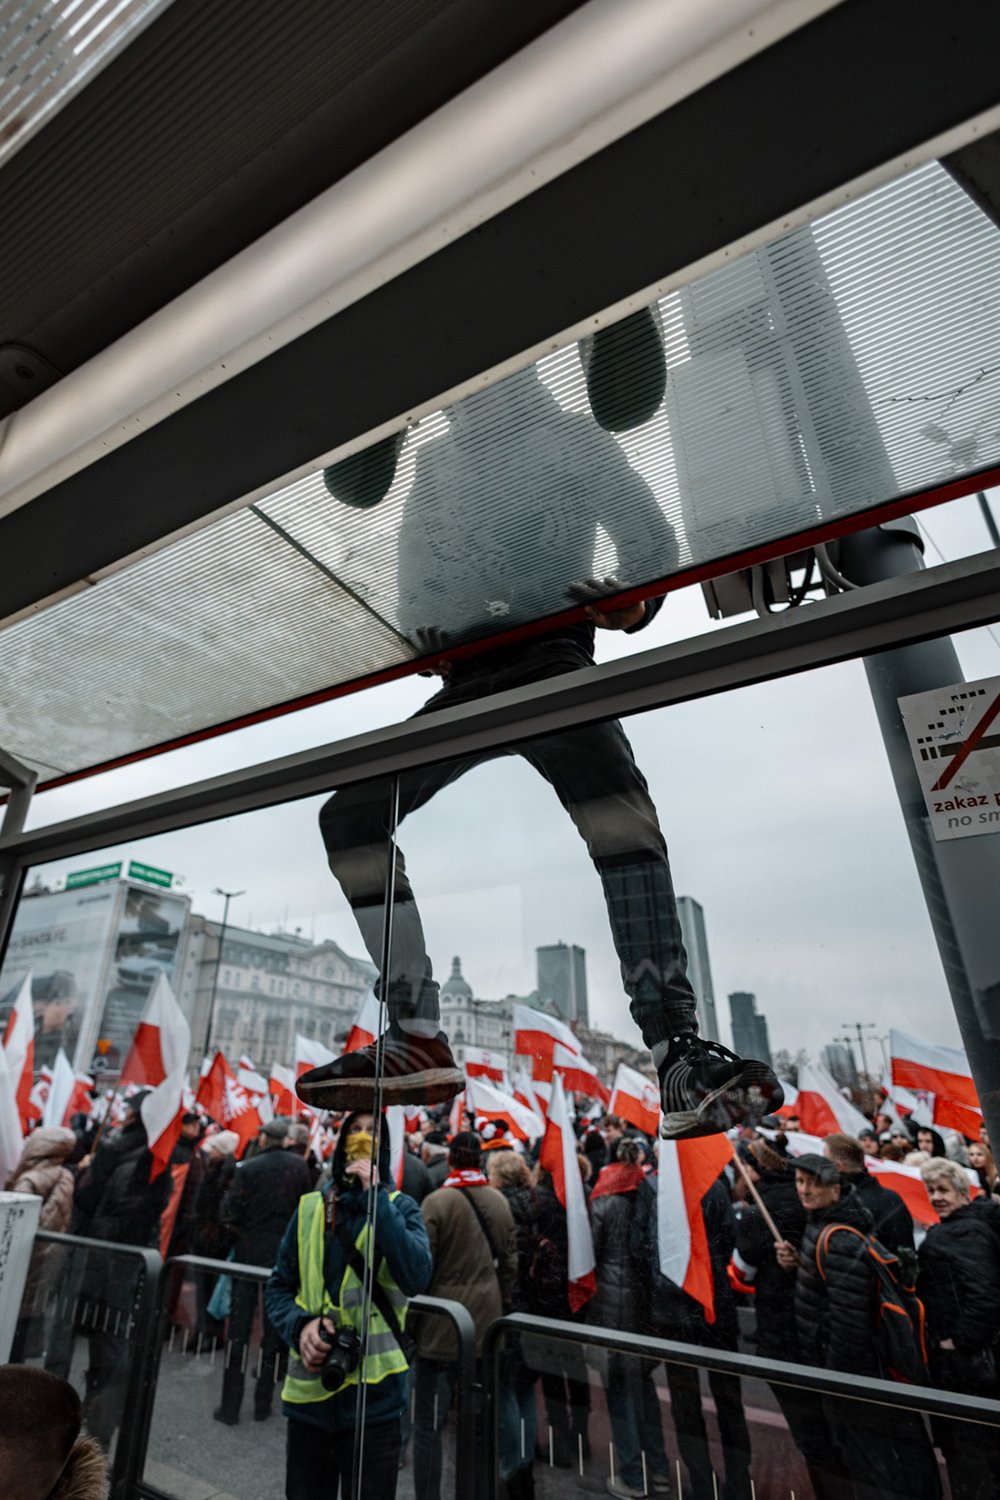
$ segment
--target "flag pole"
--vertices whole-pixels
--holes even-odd
[[[735,1142],[731,1142],[733,1157],[737,1167],[743,1178],[754,1202],[759,1210],[775,1242],[779,1243],[785,1239],[778,1229],[773,1219],[765,1205],[749,1173],[745,1164],[739,1155]]]

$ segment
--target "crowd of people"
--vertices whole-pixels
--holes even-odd
[[[184,1118],[171,1172],[152,1177],[138,1094],[129,1099],[124,1122],[95,1139],[93,1122],[32,1132],[7,1187],[42,1197],[41,1227],[214,1260],[175,1279],[167,1315],[184,1348],[221,1350],[218,1422],[233,1426],[243,1418],[245,1383],[253,1381],[252,1419],[272,1417],[277,1382],[287,1426],[286,1496],[291,1500],[333,1496],[392,1497],[401,1465],[411,1464],[416,1500],[441,1500],[444,1434],[459,1383],[458,1349],[448,1319],[407,1307],[420,1292],[461,1303],[473,1319],[478,1362],[489,1325],[510,1310],[579,1325],[576,1341],[545,1334],[545,1324],[503,1338],[498,1407],[498,1477],[507,1500],[528,1500],[538,1462],[573,1469],[590,1459],[592,1369],[603,1385],[614,1458],[607,1491],[624,1499],[668,1491],[673,1480],[653,1357],[587,1350],[586,1327],[620,1329],[720,1351],[747,1349],[749,1326],[758,1357],[850,1375],[858,1395],[870,1380],[893,1378],[884,1319],[886,1267],[900,1301],[911,1298],[917,1381],[976,1400],[1000,1398],[1000,1205],[990,1144],[882,1118],[856,1137],[836,1132],[804,1154],[792,1118],[733,1134],[732,1157],[699,1205],[713,1273],[711,1310],[665,1275],[661,1262],[656,1141],[619,1118],[578,1121],[577,1160],[594,1249],[596,1290],[582,1306],[571,1306],[568,1213],[535,1144],[514,1141],[498,1123],[447,1131],[447,1110],[426,1112],[393,1168],[386,1123],[361,1110],[333,1122],[337,1145],[325,1163],[313,1158],[305,1125],[274,1118],[239,1162],[237,1136],[192,1112]],[[954,1500],[983,1500],[1000,1493],[1000,1431],[966,1422],[817,1392],[762,1366],[818,1500],[933,1500],[942,1494],[940,1454]],[[128,1307],[130,1288],[99,1259],[58,1278],[53,1245],[37,1247],[11,1358],[38,1360],[56,1376],[68,1377],[75,1335],[89,1340],[83,1409],[88,1430],[106,1447],[120,1418],[129,1347],[106,1316]],[[664,1365],[671,1426],[687,1495],[752,1500],[753,1429],[740,1376],[715,1369],[707,1377],[717,1436],[712,1434],[698,1367],[669,1359]],[[938,1221],[926,1226],[866,1165],[875,1156],[917,1167]],[[61,1304],[99,1302],[104,1318],[46,1318],[43,1311],[57,1289]],[[365,1448],[362,1482],[352,1489],[361,1389]],[[238,1266],[272,1267],[268,1282],[239,1275]],[[477,1394],[473,1392],[478,1452],[484,1437]]]

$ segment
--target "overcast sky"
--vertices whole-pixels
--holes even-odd
[[[959,1038],[861,664],[851,663],[632,718],[626,727],[658,808],[669,845],[676,888],[703,903],[723,1041],[729,1041],[727,992],[751,989],[769,1022],[772,1047],[817,1049],[856,1019],[909,1029],[948,1044]],[[534,987],[534,947],[562,939],[586,948],[592,1022],[626,1038],[633,1034],[607,925],[600,885],[579,838],[549,787],[521,759],[505,758],[477,769],[407,821],[401,841],[420,903],[438,978],[444,978],[456,953],[476,994],[494,998]],[[212,888],[246,889],[232,907],[232,921],[270,930],[280,925],[363,952],[351,915],[327,868],[316,822],[318,798],[105,851],[108,858],[135,856],[182,875],[196,911],[219,917],[223,903]],[[413,712],[434,688],[426,678],[411,678],[36,797],[28,826],[46,823],[398,721]],[[673,594],[649,629],[635,637],[599,632],[600,660],[712,629],[698,587]],[[974,498],[927,513],[928,564],[984,549],[990,544]],[[1000,643],[985,630],[955,638],[967,679],[1000,674]],[[44,879],[103,860],[103,854],[48,866]]]

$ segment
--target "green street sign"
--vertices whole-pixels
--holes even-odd
[[[122,866],[121,862],[99,866],[69,873],[66,878],[65,886],[67,890],[90,885],[116,879],[120,877]]]
[[[128,877],[161,887],[169,889],[173,886],[174,877],[172,873],[164,870],[135,861],[130,861],[128,867]]]

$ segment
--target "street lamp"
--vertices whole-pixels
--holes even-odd
[[[246,893],[245,890],[227,891],[220,888],[213,888],[213,893],[224,897],[224,910],[220,932],[205,1034],[204,1055],[208,1055],[212,1031],[222,953],[228,922],[228,914],[230,901]]]

